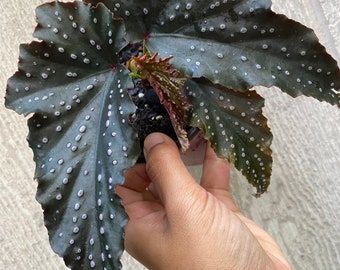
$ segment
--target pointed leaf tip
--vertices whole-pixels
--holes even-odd
[[[261,194],[266,191],[269,185],[272,165],[272,161],[270,145],[272,140],[272,135],[267,125],[267,121],[262,112],[264,101],[255,91],[237,92],[219,85],[215,85],[204,79],[198,79],[196,80],[189,80],[185,85],[185,94],[188,100],[193,106],[191,117],[189,120],[190,125],[198,127],[204,131],[205,136],[210,142],[219,157],[226,158],[231,162],[235,164],[235,167],[243,173],[251,184],[257,189],[257,194]]]

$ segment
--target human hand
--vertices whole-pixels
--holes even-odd
[[[218,158],[208,144],[204,162],[201,183],[196,183],[181,160],[176,144],[167,136],[159,133],[155,133],[148,136],[144,143],[144,152],[146,159],[146,164],[138,164],[125,172],[125,185],[116,187],[116,192],[122,199],[123,205],[130,219],[125,228],[125,247],[130,254],[150,269],[246,269],[291,269],[275,241],[260,227],[241,213],[229,194],[229,166],[227,161]]]

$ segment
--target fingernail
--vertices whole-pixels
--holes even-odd
[[[148,135],[145,140],[144,143],[144,154],[148,153],[153,147],[164,142],[164,140],[163,136],[159,133],[153,133],[149,135]]]

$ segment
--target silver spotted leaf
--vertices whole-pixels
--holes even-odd
[[[272,161],[270,145],[272,140],[272,135],[267,125],[267,121],[261,112],[264,105],[264,99],[254,91],[238,92],[219,85],[214,84],[205,79],[187,80],[184,89],[184,93],[187,97],[188,102],[193,105],[192,116],[190,120],[190,124],[200,128],[204,131],[205,137],[211,141],[212,145],[218,156],[229,159],[247,178],[250,183],[257,188],[257,197],[267,190],[270,180]]]
[[[118,52],[125,44],[125,28],[122,20],[114,20],[111,13],[103,4],[94,9],[80,2],[70,3],[55,2],[40,6],[37,10],[37,27],[34,35],[40,40],[20,47],[19,71],[9,80],[6,97],[6,106],[18,112],[26,115],[34,113],[28,122],[30,131],[28,139],[30,146],[33,150],[36,167],[35,177],[38,182],[37,200],[41,203],[44,210],[45,224],[48,229],[51,244],[56,253],[64,257],[65,262],[71,269],[121,269],[120,257],[123,250],[123,229],[128,219],[119,199],[114,192],[115,186],[124,182],[123,171],[134,164],[140,153],[139,144],[134,131],[129,125],[128,117],[136,108],[125,90],[134,86],[125,67],[118,64]]]
[[[236,90],[244,91],[256,85],[271,86],[276,86],[294,97],[301,95],[310,96],[340,107],[340,71],[335,60],[329,55],[320,43],[312,30],[295,21],[271,11],[271,0],[265,0],[190,1],[164,0],[155,1],[143,0],[139,1],[125,0],[102,0],[114,13],[114,17],[121,17],[126,21],[128,36],[131,40],[140,40],[144,36],[147,40],[146,45],[151,54],[158,52],[160,57],[164,58],[173,55],[172,62],[175,68],[187,77],[199,78],[203,76],[214,82]],[[92,0],[85,0],[94,4],[100,1]]]

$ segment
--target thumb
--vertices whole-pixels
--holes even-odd
[[[181,208],[187,205],[184,201],[190,198],[194,200],[194,195],[200,188],[188,171],[180,157],[180,156],[177,146],[173,140],[164,134],[160,133],[151,133],[146,139],[144,143],[144,154],[146,158],[146,170],[157,192],[159,197],[163,203],[166,210],[170,215],[171,208],[177,211]]]

